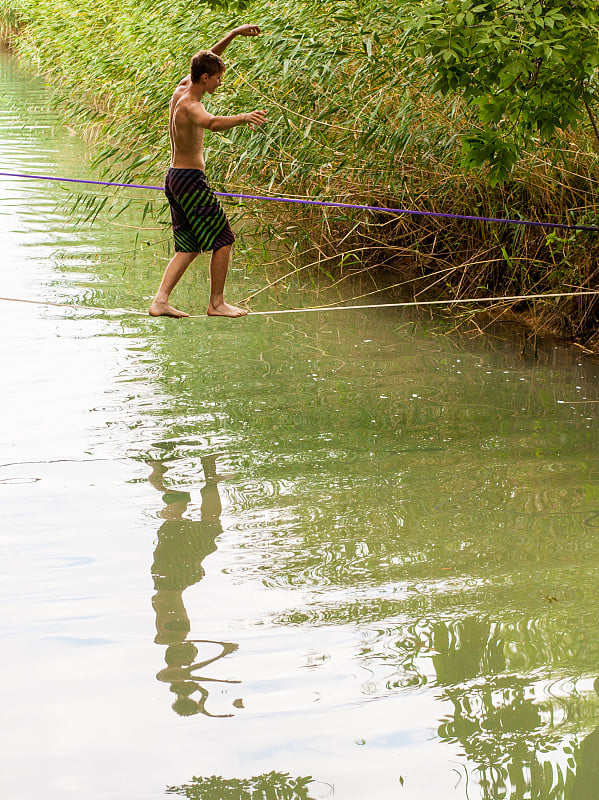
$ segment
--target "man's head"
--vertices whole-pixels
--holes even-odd
[[[191,63],[191,80],[193,84],[197,84],[201,82],[203,76],[206,80],[206,88],[211,94],[220,84],[220,79],[225,70],[225,62],[217,55],[209,51],[200,51],[193,56]]]

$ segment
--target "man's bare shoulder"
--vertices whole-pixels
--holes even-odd
[[[171,99],[179,99],[189,89],[191,85],[191,81],[188,75],[178,83],[173,92]]]
[[[191,96],[184,89],[175,92],[171,101],[171,114],[176,124],[184,124],[189,121],[195,126],[201,128],[205,128],[209,127],[212,116],[205,108],[202,102]]]
[[[187,92],[186,87],[178,87],[173,94],[173,99],[176,103],[177,111],[181,112],[183,111],[192,115],[193,116],[202,116],[209,115],[202,102]]]

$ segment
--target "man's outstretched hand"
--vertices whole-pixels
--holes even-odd
[[[245,120],[246,124],[253,130],[258,127],[266,123],[266,112],[261,110],[256,110],[245,114],[246,119]]]
[[[234,29],[233,33],[237,36],[258,36],[261,32],[259,26],[252,24],[245,24]]]

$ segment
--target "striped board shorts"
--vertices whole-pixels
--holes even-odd
[[[170,205],[175,248],[175,252],[205,252],[233,244],[235,238],[224,211],[209,184],[203,171],[194,169],[169,168],[165,180],[165,193]]]

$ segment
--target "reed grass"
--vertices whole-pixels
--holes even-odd
[[[411,3],[374,0],[283,0],[252,0],[243,16],[264,28],[262,38],[235,40],[224,56],[229,66],[223,91],[210,100],[210,110],[219,114],[264,107],[270,124],[252,134],[247,127],[208,137],[206,156],[213,185],[231,191],[269,193],[461,214],[599,224],[599,171],[590,131],[563,132],[553,145],[522,155],[509,183],[490,189],[484,171],[465,173],[460,164],[459,136],[473,124],[462,102],[430,93],[422,63],[408,56],[402,26]],[[0,0],[1,32],[21,59],[43,74],[56,91],[64,114],[93,141],[98,163],[112,180],[160,182],[168,162],[167,109],[173,87],[187,71],[190,56],[198,49],[211,45],[240,20],[235,11],[209,9],[171,0]],[[330,275],[334,284],[358,276],[367,278],[374,300],[383,289],[416,299],[456,298],[492,293],[498,296],[597,288],[599,237],[589,232],[547,232],[541,229],[317,208],[248,205],[244,213],[253,215],[256,228],[287,241],[291,250],[304,253],[300,265],[312,262]],[[598,348],[599,297],[517,304],[503,310],[534,317],[534,325]]]

